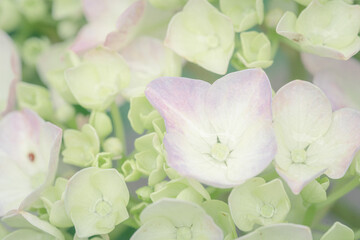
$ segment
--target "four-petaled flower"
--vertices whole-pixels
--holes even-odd
[[[166,134],[164,140],[169,165],[182,175],[194,178],[203,183],[222,188],[232,187],[240,184],[263,171],[270,163],[276,152],[276,144],[272,126],[271,101],[271,89],[269,81],[265,73],[259,69],[251,69],[229,74],[218,80],[212,85],[204,81],[185,78],[167,77],[157,79],[151,82],[145,91],[146,96],[150,102],[160,113],[165,120],[166,128]]]

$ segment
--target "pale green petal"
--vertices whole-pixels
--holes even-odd
[[[338,239],[345,240],[353,240],[354,238],[354,233],[352,229],[343,224],[339,222],[335,222],[329,230],[322,236],[320,240],[340,240]]]
[[[55,237],[50,235],[43,232],[36,231],[31,229],[19,229],[21,230],[17,230],[5,236],[2,240],[20,240],[18,239],[25,240],[56,240],[56,238]]]
[[[281,224],[277,224],[261,227],[259,228],[253,232],[239,238],[236,240],[260,240],[258,239],[265,240],[289,240],[289,238],[292,240],[312,240],[312,236],[310,228],[306,226],[299,225],[287,223],[283,223]]]
[[[234,223],[231,217],[230,210],[228,206],[225,202],[218,200],[210,200],[203,202],[201,205],[205,210],[213,219],[218,226],[223,230],[224,234],[225,237],[229,236],[230,239],[233,239],[237,237],[237,235]]]
[[[226,16],[222,14],[206,0],[190,0],[185,6],[183,10],[175,15],[172,19],[169,25],[167,35],[164,44],[170,48],[178,54],[186,59],[199,65],[210,71],[220,74],[225,74],[227,70],[229,61],[234,48],[234,34],[233,27],[230,20]]]
[[[150,240],[177,240],[176,232],[176,228],[170,221],[165,218],[155,218],[150,221],[147,222],[138,229],[133,235],[130,240],[145,240],[143,239]]]
[[[234,23],[234,28],[236,32],[241,32],[247,30],[252,27],[263,22],[264,16],[264,7],[263,0],[243,0],[239,1],[227,0],[220,0],[220,7],[222,12],[231,18],[233,25]]]

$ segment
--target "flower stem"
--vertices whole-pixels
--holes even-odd
[[[332,193],[328,196],[327,200],[321,203],[311,205],[306,211],[303,223],[305,225],[312,226],[314,219],[317,214],[316,213],[320,210],[322,210],[329,206],[348,193],[360,185],[360,181],[358,177],[356,177],[343,186],[336,191]]]
[[[124,127],[121,115],[118,107],[116,103],[113,103],[111,106],[111,114],[113,122],[115,134],[116,137],[120,139],[123,145],[125,155],[126,153],[126,143]]]

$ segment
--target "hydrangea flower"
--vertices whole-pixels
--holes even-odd
[[[231,73],[218,80],[212,85],[204,81],[185,78],[165,77],[154,80],[148,86],[145,93],[149,101],[160,113],[165,120],[166,130],[164,141],[169,166],[173,168],[182,175],[194,178],[203,183],[222,188],[231,187],[238,185],[262,172],[272,160],[276,152],[276,144],[272,126],[271,103],[271,86],[265,73],[259,69],[251,69],[242,71]]]
[[[326,95],[330,101],[334,110],[336,110],[344,107],[348,107],[360,110],[360,94],[359,96],[360,88],[360,62],[353,58],[346,61],[325,58],[309,54],[302,54],[302,60],[306,68],[313,76],[313,81]]]
[[[126,207],[129,200],[129,193],[122,175],[115,169],[101,169],[92,167],[79,170],[68,182],[64,195],[64,201],[66,212],[74,224],[76,231],[76,235],[81,238],[99,234],[106,234],[112,231],[115,227],[117,225],[128,218],[128,213]]]
[[[253,27],[258,24],[262,23],[264,19],[264,7],[263,0],[243,0],[239,1],[229,0],[219,0],[220,8],[223,13],[230,17],[234,26],[235,32],[242,32],[247,30]]]
[[[33,112],[29,110],[25,110],[17,112],[12,112],[6,115],[0,122],[0,196],[0,216],[4,216],[9,210],[23,209],[29,206],[32,202],[36,200],[41,192],[47,185],[51,184],[54,179],[57,167],[58,159],[61,143],[61,129],[54,125],[43,120]]]
[[[106,109],[114,102],[116,97],[120,92],[123,89],[129,84],[130,78],[130,74],[129,69],[125,61],[118,53],[105,48],[99,47],[86,52],[83,57],[83,61],[78,65],[65,71],[65,79],[72,93],[79,104],[86,108],[102,111]]]
[[[221,13],[206,0],[189,0],[181,12],[177,13],[171,20],[165,41],[165,45],[187,60],[193,62],[210,71],[220,74],[225,74],[234,49],[234,32],[232,24],[229,18]]]
[[[81,52],[85,51],[102,44],[105,40],[107,35],[116,28],[116,23],[118,19],[125,10],[131,5],[134,0],[124,0],[120,1],[112,0],[105,0],[101,1],[95,0],[82,0],[83,10],[86,20],[89,22],[81,28],[74,42],[71,47],[72,50],[76,52]]]
[[[168,239],[166,240],[188,239],[223,240],[223,233],[219,227],[215,224],[213,220],[199,205],[189,202],[173,199],[163,199],[151,205],[144,209],[140,216],[140,218],[142,225],[134,234],[131,238],[131,240],[142,240],[144,239],[151,240]]]
[[[278,150],[275,161],[277,171],[285,180],[295,194],[300,193],[304,186],[311,181],[322,174],[325,174],[331,178],[336,179],[343,177],[355,154],[360,147],[360,112],[349,108],[345,108],[332,112],[331,104],[323,92],[316,86],[308,82],[297,80],[289,83],[281,88],[276,94],[273,101],[273,107],[274,125],[278,146]]]
[[[228,202],[233,219],[238,228],[243,231],[251,231],[255,224],[266,225],[282,222],[287,215],[290,209],[290,201],[287,195],[280,179],[276,179],[270,182],[266,183],[264,179],[258,177],[249,180],[245,183],[233,189],[229,196]]]
[[[105,0],[101,1],[95,0],[83,0],[84,15],[89,23],[82,27],[71,48],[74,52],[83,52],[97,46],[104,44],[105,46],[117,51],[120,50],[126,46],[135,38],[139,35],[143,34],[155,36],[162,36],[165,34],[166,26],[171,16],[171,12],[158,10],[153,7],[145,0],[120,0]]]
[[[316,0],[314,0],[303,10],[297,18],[293,12],[286,12],[279,22],[276,31],[287,38],[299,44],[303,50],[320,56],[344,60],[348,59],[357,53],[360,49],[360,38],[358,35],[360,28],[360,5],[350,5],[341,0],[328,1],[323,4]]]
[[[9,36],[4,32],[0,30],[0,53],[1,51],[0,60],[0,71],[1,75],[0,88],[0,117],[13,108],[15,104],[15,87],[16,83],[20,80],[21,72],[21,65],[19,57],[16,49],[14,44]]]
[[[271,45],[270,41],[264,33],[259,33],[255,31],[251,31],[247,32],[240,33],[240,49],[236,53],[236,57],[240,64],[241,65],[247,68],[257,68],[255,67],[263,68],[267,68],[273,63],[272,58]]]
[[[267,226],[261,227],[250,233],[237,239],[238,240],[260,240],[258,239],[267,240],[289,240],[290,237],[293,240],[313,240],[312,236],[311,231],[309,227],[295,224],[287,223],[281,223],[279,224],[275,224]]]
[[[95,129],[89,124],[85,124],[79,132],[79,130],[69,129],[65,130],[64,135],[64,142],[65,148],[62,152],[63,157],[63,161],[66,163],[71,164],[82,167],[86,167],[91,165],[95,161],[95,156],[99,153],[100,149],[100,140],[97,134]]]

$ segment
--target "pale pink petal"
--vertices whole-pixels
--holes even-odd
[[[283,138],[283,142],[289,151],[303,149],[311,143],[323,135],[328,129],[331,123],[332,113],[331,104],[323,92],[316,86],[308,82],[297,80],[289,83],[284,86],[279,90],[274,98],[272,108],[273,106],[274,125],[277,138]]]
[[[1,51],[0,59],[0,71],[1,75],[0,86],[0,118],[6,113],[13,109],[15,105],[15,87],[16,83],[20,80],[21,74],[21,64],[20,59],[15,46],[10,37],[4,32],[0,30],[0,53]]]
[[[206,108],[208,117],[215,132],[216,132],[220,142],[226,144],[232,151],[227,162],[228,169],[228,178],[235,182],[240,183],[258,174],[265,169],[272,160],[276,152],[276,143],[274,133],[272,128],[271,95],[272,95],[270,83],[265,73],[260,69],[251,69],[229,74],[215,82],[211,87],[208,92],[206,100]]]
[[[103,44],[104,41],[108,33],[115,29],[115,23],[111,24],[112,23],[107,20],[103,20],[101,21],[89,23],[81,28],[74,42],[70,48],[73,52],[79,53],[83,52],[99,45]]]
[[[142,0],[139,0],[130,5],[121,15],[117,21],[117,30],[112,32],[107,35],[104,45],[114,50],[119,50],[129,43],[134,36],[145,13],[146,1]]]
[[[292,164],[285,170],[287,171],[280,169],[282,168],[276,167],[276,169],[277,173],[284,179],[294,194],[299,194],[304,187],[310,182],[320,176],[326,171],[326,167],[324,166],[317,166],[317,167],[304,164]]]
[[[329,99],[332,105],[334,110],[345,107],[351,107],[360,110],[360,95],[358,94],[360,90],[360,62],[355,59],[350,59],[346,61],[330,59],[308,54],[302,54],[302,60],[306,68],[314,77],[313,82],[322,89]]]
[[[165,121],[167,132],[169,133],[173,131],[180,132],[184,134],[190,134],[189,129],[193,132],[206,134],[205,128],[210,126],[209,125],[205,110],[205,97],[211,85],[209,83],[202,81],[179,77],[161,77],[151,82],[147,87],[145,91],[146,96],[150,102],[160,113],[163,117]]]
[[[6,197],[0,197],[0,203],[1,215],[15,208],[27,208],[33,201],[37,199],[42,189],[53,182],[55,176],[61,143],[61,134],[62,130],[56,126],[43,120],[34,112],[26,109],[20,112],[13,112],[6,115],[0,122],[0,163],[1,167],[0,182],[6,183],[1,185],[0,195],[8,193],[14,193]],[[24,200],[24,195],[20,193],[23,189],[26,195]],[[10,205],[8,201],[12,201]]]
[[[308,153],[308,158],[307,162],[309,166],[317,167],[318,166],[326,166],[327,168],[325,174],[332,178],[337,179],[343,177],[351,162],[357,152],[360,148],[360,112],[349,108],[343,108],[333,113],[333,119],[330,128],[326,134],[309,146]]]

